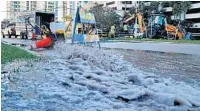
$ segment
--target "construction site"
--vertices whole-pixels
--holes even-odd
[[[200,1],[5,1],[1,14],[4,18],[1,21],[1,109],[3,111],[90,111],[200,111],[200,6]]]

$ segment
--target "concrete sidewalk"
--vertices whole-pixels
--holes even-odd
[[[22,39],[6,38],[1,38],[1,42],[13,45],[18,45],[29,46],[31,44],[35,43],[36,41],[35,39],[34,41],[29,39],[28,40]]]
[[[151,43],[147,42],[135,43],[117,42],[112,42],[114,43],[102,43],[101,46],[107,48],[115,48],[126,49],[143,50],[157,51],[162,52],[169,52],[178,53],[189,54],[200,55],[200,45],[196,44],[174,44],[166,42],[158,43]]]

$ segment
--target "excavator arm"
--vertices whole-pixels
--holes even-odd
[[[143,34],[144,30],[144,27],[142,14],[139,12],[137,15],[138,21],[140,32],[142,32]]]
[[[140,31],[141,32],[143,33],[144,31],[144,27],[142,14],[140,12],[135,15],[136,14],[134,14],[123,22],[126,23],[133,19],[135,19],[137,15],[138,23]]]
[[[135,14],[133,14],[133,15],[124,21],[124,23],[126,23],[135,18]]]

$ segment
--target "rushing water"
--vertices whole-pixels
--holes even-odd
[[[183,82],[177,82],[171,79],[164,78],[159,75],[151,73],[147,73],[136,68],[142,67],[148,67],[148,65],[140,65],[143,63],[135,60],[141,61],[146,59],[133,59],[124,55],[127,60],[133,61],[133,63],[127,62],[123,60],[123,56],[117,51],[109,50],[100,50],[93,48],[89,48],[76,46],[72,46],[68,44],[62,44],[58,46],[55,46],[56,50],[39,50],[35,53],[42,55],[41,59],[29,61],[15,61],[9,64],[2,66],[1,78],[2,88],[1,86],[2,96],[2,111],[8,111],[12,110],[29,111],[35,110],[40,111],[79,111],[86,110],[95,111],[118,110],[122,110],[151,111],[177,111],[192,110],[196,111],[200,110],[200,99],[199,95],[200,91],[198,87],[188,85]],[[142,56],[134,56],[138,58]],[[129,51],[130,53],[137,53]],[[154,63],[148,63],[152,65]]]
[[[200,56],[196,55],[183,54],[179,53],[169,53],[152,51],[148,51],[130,50],[119,50],[120,53],[123,54],[125,60],[126,60],[132,63],[134,66],[135,67],[142,70],[146,72],[149,72],[157,74],[167,78],[170,77],[171,77],[176,80],[181,81],[183,81],[191,84],[200,86]]]

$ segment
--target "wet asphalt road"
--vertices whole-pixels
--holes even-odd
[[[118,43],[103,43],[102,46],[105,45],[104,47],[109,47],[104,44],[106,44],[110,46],[110,48],[114,48],[117,47],[116,50],[117,50],[123,55],[125,60],[131,62],[134,67],[135,67],[146,72],[154,73],[162,76],[167,77],[165,78],[171,77],[176,80],[194,84],[200,86],[200,58],[199,51],[194,49],[188,50],[187,51],[189,52],[185,52],[183,51],[190,47],[194,47],[198,49],[200,45],[190,44],[192,45],[184,44],[179,44],[159,43],[122,43],[122,45],[115,45]],[[181,46],[183,50],[178,50],[177,47],[174,48],[170,54],[169,52],[165,53],[163,52],[166,47],[158,47],[156,46],[159,45],[164,45],[171,46],[166,49],[171,51],[170,47],[172,47],[175,45]],[[12,39],[3,39],[4,41],[9,42],[18,43],[22,43],[26,45],[29,44],[33,43],[35,41],[31,41],[25,42],[20,40]],[[146,48],[148,49],[157,50],[155,51],[146,51]],[[130,44],[134,47],[126,47],[127,44]],[[149,44],[151,46],[145,47],[147,46],[143,44]],[[157,47],[157,48],[156,49],[152,47],[151,48],[152,45]],[[177,52],[181,52],[179,53],[174,53],[173,51]],[[163,50],[160,53],[159,50]],[[187,53],[185,54],[181,54],[183,53],[182,52]],[[190,52],[192,54],[186,54]],[[137,48],[142,48],[141,50]],[[122,47],[124,48],[122,50],[121,46]],[[142,44],[142,47],[138,47],[141,46]]]
[[[185,43],[180,44],[167,42],[158,42],[160,43],[152,42],[137,42],[133,43],[127,42],[112,42],[110,43],[101,43],[102,47],[113,48],[126,49],[143,50],[157,51],[162,52],[170,52],[179,53],[188,54],[199,55],[200,57],[200,45],[198,44],[183,44]]]
[[[200,56],[196,55],[183,54],[177,53],[169,53],[150,51],[143,51],[128,49],[115,49],[117,50],[123,55],[125,60],[131,62],[133,66],[146,72],[154,73],[158,75],[160,75],[167,78],[170,77],[171,77],[176,80],[186,82],[190,84],[200,86]]]

